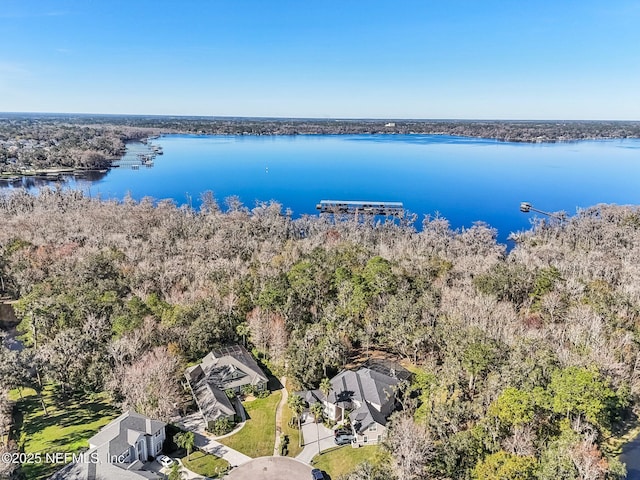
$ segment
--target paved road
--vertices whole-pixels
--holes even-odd
[[[627,480],[640,480],[640,434],[637,437],[626,444],[623,448],[622,454],[619,459],[626,464],[627,470]]]
[[[322,451],[335,447],[334,436],[333,431],[327,428],[322,424],[317,424],[312,420],[307,419],[307,420],[302,426],[302,430],[304,442],[304,450],[295,458],[298,460],[307,464],[310,464],[313,457]]]
[[[311,479],[311,467],[297,460],[286,457],[260,457],[233,470],[224,478],[230,480],[303,480]]]

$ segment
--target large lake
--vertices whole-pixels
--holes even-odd
[[[114,168],[109,173],[90,180],[70,179],[66,184],[106,198],[121,198],[128,193],[137,200],[148,195],[157,199],[171,198],[180,204],[190,203],[197,208],[201,192],[211,189],[220,202],[227,196],[237,195],[247,207],[253,207],[256,201],[276,200],[295,214],[316,214],[315,206],[320,199],[399,201],[421,218],[438,212],[449,220],[453,227],[468,227],[477,221],[484,221],[498,229],[500,241],[505,241],[510,232],[528,228],[533,215],[520,213],[519,203],[526,200],[541,210],[575,213],[576,209],[599,203],[640,204],[640,140],[587,141],[549,144],[529,144],[433,135],[326,135],[276,136],[217,136],[169,135],[153,140],[164,149],[164,155],[157,156],[152,168]],[[128,158],[134,158],[143,146],[131,143]]]

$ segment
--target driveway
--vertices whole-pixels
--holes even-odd
[[[249,462],[233,470],[224,478],[230,480],[305,480],[311,478],[311,467],[291,458],[285,457],[260,457]]]
[[[206,477],[199,475],[192,471],[187,469],[182,463],[180,459],[173,458],[177,461],[180,466],[181,480],[204,480]],[[143,470],[152,471],[150,472],[159,473],[168,476],[171,471],[171,467],[162,467],[157,460],[152,461],[144,465]]]
[[[252,458],[204,435],[204,422],[199,412],[181,418],[176,424],[181,428],[193,432],[195,436],[195,446],[199,449],[205,452],[227,460],[232,467],[244,464],[251,460]],[[228,435],[236,433],[236,429]]]
[[[195,433],[195,445],[201,450],[227,460],[232,467],[244,464],[252,460],[250,457],[229,447],[198,433]]]
[[[320,452],[336,446],[334,440],[334,435],[332,430],[327,428],[321,423],[317,424],[312,420],[308,419],[302,426],[302,430],[304,442],[304,450],[295,458],[298,460],[307,464],[310,464],[314,456]]]

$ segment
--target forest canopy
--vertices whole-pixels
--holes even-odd
[[[640,391],[638,335],[640,331],[640,208],[631,206],[596,205],[560,222],[539,221],[519,236],[511,252],[496,242],[496,231],[484,223],[453,231],[445,219],[425,217],[420,231],[392,223],[334,221],[329,217],[291,218],[277,202],[258,203],[253,209],[230,200],[223,209],[209,191],[198,211],[166,201],[100,200],[75,191],[44,189],[35,196],[19,190],[0,196],[0,296],[16,299],[15,310],[28,340],[24,355],[0,371],[2,388],[29,381],[29,365],[38,365],[44,377],[64,390],[88,395],[108,390],[115,402],[166,418],[185,403],[179,383],[182,368],[217,346],[245,341],[275,373],[285,373],[301,387],[317,387],[322,379],[376,352],[385,352],[415,372],[411,384],[402,387],[402,411],[394,416],[386,448],[389,454],[374,465],[364,464],[350,478],[391,478],[536,479],[621,478],[624,471],[607,442],[623,431],[624,421],[633,417]],[[162,381],[166,399],[147,398],[145,390],[124,387]]]

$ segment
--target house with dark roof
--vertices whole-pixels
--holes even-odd
[[[194,399],[202,415],[206,426],[220,418],[233,418],[236,413],[235,409],[225,391],[240,393],[245,386],[250,385],[257,390],[263,390],[267,388],[268,379],[251,354],[242,345],[232,345],[211,352],[203,358],[200,363],[187,369],[185,376],[193,394]]]
[[[164,422],[148,418],[133,411],[128,411],[115,419],[105,426],[95,435],[89,439],[89,450],[82,455],[83,461],[74,461],[52,476],[51,480],[109,480],[113,479],[132,480],[139,480],[143,479],[152,480],[166,478],[145,468],[145,464],[155,459],[161,452],[166,436]]]
[[[327,396],[318,389],[306,391],[297,393],[310,405],[318,402],[323,404],[326,418],[339,423],[344,423],[347,418],[352,429],[354,437],[353,445],[358,446],[380,442],[386,430],[387,418],[396,408],[395,388],[403,377],[393,369],[386,370],[364,366],[356,370],[344,370],[330,380],[331,388]]]

